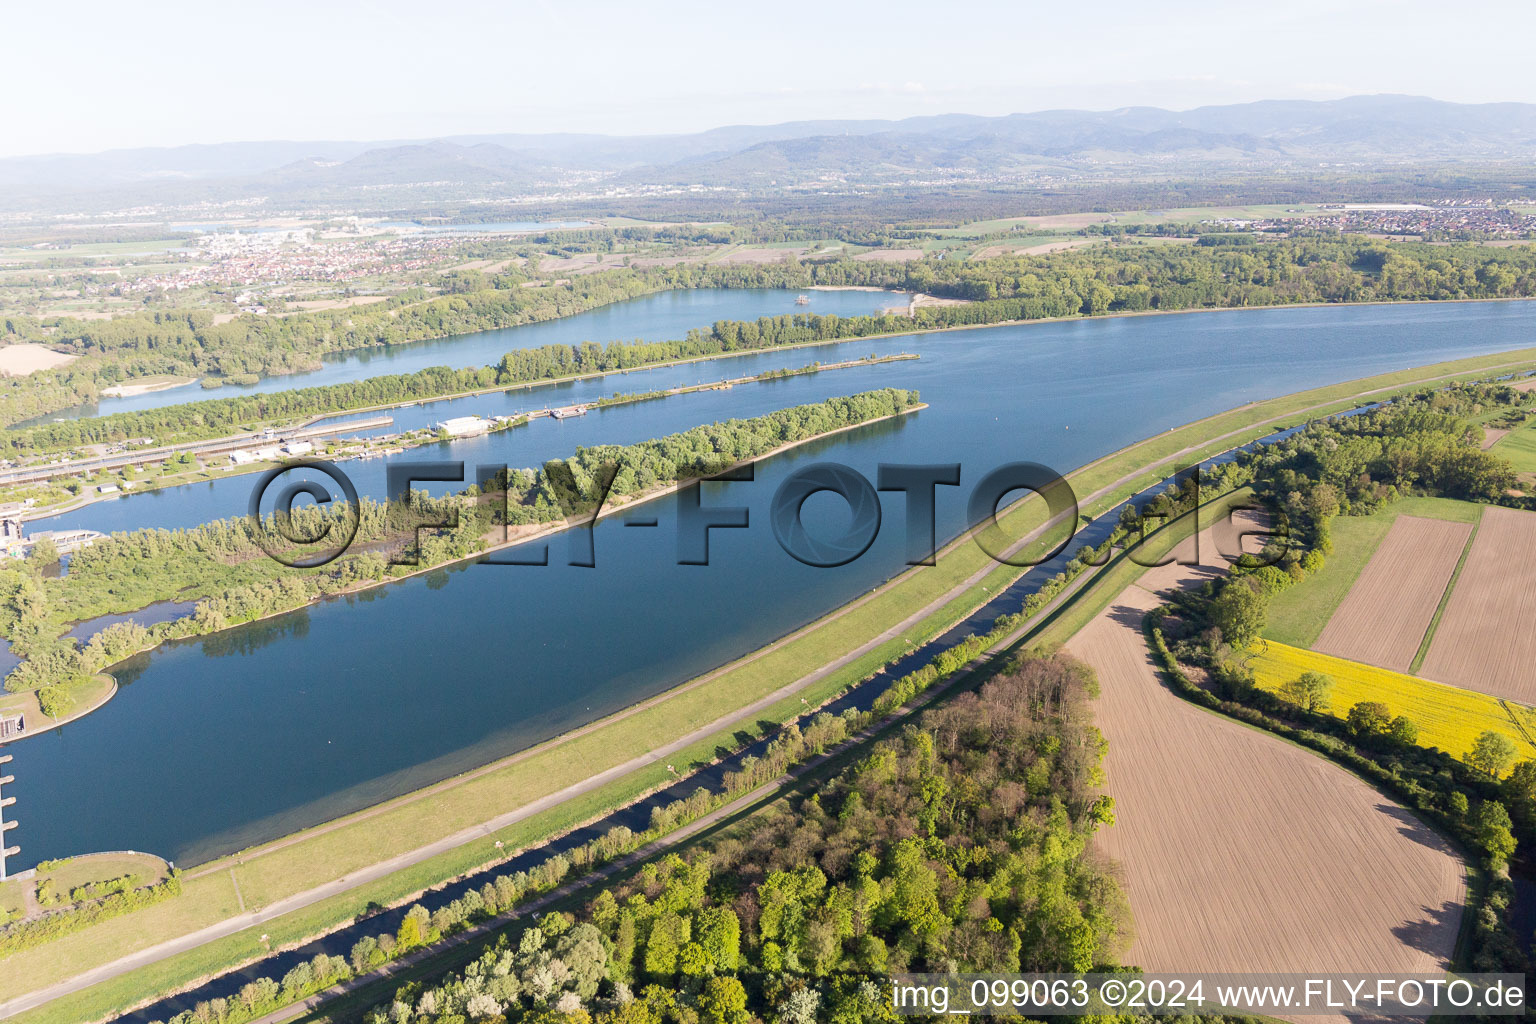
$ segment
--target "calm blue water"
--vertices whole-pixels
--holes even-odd
[[[406,344],[330,354],[322,357],[325,366],[314,371],[266,378],[246,387],[230,385],[211,390],[192,385],[121,398],[108,398],[38,417],[18,425],[164,407],[199,400],[342,383],[371,377],[411,373],[433,366],[460,368],[496,364],[506,352],[561,343],[680,340],[691,328],[706,327],[721,319],[749,320],[798,312],[845,316],[874,313],[893,306],[907,306],[911,297],[905,292],[809,291],[810,305],[796,306],[796,292],[776,289],[702,289],[664,292],[620,302],[569,317],[503,329]]]
[[[84,644],[96,634],[116,624],[130,622],[146,627],[173,620],[189,614],[195,610],[197,602],[183,601],[160,601],[128,613],[108,614],[78,623],[63,635]]]
[[[700,787],[717,794],[723,792],[726,775],[739,769],[747,759],[761,758],[772,741],[770,735],[709,764],[693,761],[675,783],[541,845],[434,889],[424,903],[431,911],[479,888],[499,874],[527,870],[558,853],[568,852],[620,825],[639,831],[648,827],[653,809],[692,796]],[[396,931],[408,907],[402,906],[342,926],[311,942],[267,957],[122,1016],[122,1020],[142,1024],[167,1020],[205,1000],[235,997],[242,985],[259,977],[278,977],[319,953],[345,956],[362,936]],[[988,631],[998,615],[1018,611],[1025,597],[1066,566],[1074,553],[1066,550],[1059,557],[1025,573],[993,601],[953,627],[888,664],[886,679],[898,678],[922,666],[972,633]],[[836,715],[846,710],[868,710],[882,688],[879,679],[848,690],[824,706],[825,712]],[[1077,534],[1082,543],[1096,547],[1111,534],[1118,521],[1119,507],[1109,510]],[[1160,483],[1132,499],[1138,503],[1161,490],[1165,485]],[[1273,433],[1258,443],[1268,443],[1294,432],[1289,430]],[[1230,453],[1211,460],[1212,465],[1236,456]]]
[[[1027,325],[847,345],[838,354],[914,349],[923,358],[629,406],[410,454],[530,466],[582,443],[636,441],[709,421],[881,386],[918,387],[931,409],[826,440],[760,465],[756,482],[706,484],[704,504],[749,506],[752,527],[712,533],[710,566],[678,566],[676,500],[663,499],[596,527],[596,569],[566,567],[564,539],[552,541],[548,568],[467,565],[138,658],[120,673],[124,691],[104,712],[14,746],[22,862],[96,849],[141,848],[189,863],[269,838],[414,788],[537,742],[741,655],[858,595],[901,569],[905,547],[903,498],[884,495],[884,526],[869,553],[838,570],[804,567],[780,550],[766,519],[777,483],[799,465],[835,458],[874,479],[880,462],[961,462],[962,487],[938,489],[940,537],[959,532],[970,487],[992,467],[1027,458],[1064,472],[1137,440],[1246,402],[1383,371],[1530,344],[1536,304],[1494,304],[1278,310]],[[75,513],[70,524],[116,529],[126,517],[169,524],[243,513],[250,478],[127,498]],[[809,529],[831,532],[848,513],[823,494],[806,504]],[[345,463],[363,493],[382,494],[383,462]],[[652,516],[657,527],[629,528],[625,520]],[[639,390],[641,374],[630,374],[623,390]],[[742,360],[706,374],[735,373]]]

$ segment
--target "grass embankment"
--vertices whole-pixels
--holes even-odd
[[[121,852],[88,855],[40,865],[34,877],[0,882],[0,919],[10,922],[30,912],[45,913],[67,909],[75,905],[70,895],[82,887],[107,883],[130,876],[134,887],[153,885],[169,876],[169,866],[160,858],[148,854]],[[81,893],[83,901],[97,894]],[[42,900],[31,898],[41,891]]]
[[[95,674],[90,676],[60,684],[52,689],[58,690],[59,705],[56,717],[45,714],[40,704],[37,691],[0,695],[0,714],[9,715],[20,713],[25,716],[26,732],[16,742],[34,734],[59,726],[96,710],[112,698],[117,693],[117,682],[111,675]]]
[[[1404,515],[1472,524],[1478,523],[1484,506],[1450,499],[1409,496],[1394,502],[1375,514],[1367,516],[1339,516],[1332,520],[1331,533],[1334,547],[1322,570],[1274,596],[1270,603],[1264,637],[1291,646],[1308,648],[1313,645],[1399,516]]]
[[[1270,641],[1249,659],[1258,687],[1271,692],[1308,671],[1323,673],[1333,680],[1329,713],[1342,720],[1354,704],[1367,700],[1385,704],[1392,716],[1405,715],[1418,727],[1418,745],[1437,748],[1463,761],[1481,732],[1492,731],[1506,736],[1529,755],[1535,757],[1536,709],[1481,693]]]
[[[758,720],[784,720],[802,709],[800,698],[817,703],[951,625],[1018,576],[1020,569],[997,565],[967,538],[945,547],[936,566],[907,572],[882,588],[765,649],[627,712],[435,788],[430,799],[408,797],[189,872],[182,897],[7,960],[0,982],[0,999],[28,992],[239,913],[236,878],[247,909],[263,906],[486,820],[489,811],[516,808],[654,750],[657,737],[685,735],[804,678],[808,670],[842,659],[842,664],[767,709],[623,778],[388,877],[94,987],[15,1018],[28,1023],[97,1019],[127,1005],[264,953],[259,935],[267,933],[273,946],[287,945],[348,919],[372,902],[395,902],[437,882],[498,859],[494,840],[513,850],[582,823],[669,781],[664,761],[680,764],[711,760],[718,746],[734,747]],[[1386,374],[1253,404],[1164,433],[1092,463],[1070,476],[1091,517],[1168,475],[1170,458],[1180,466],[1263,435],[1280,424],[1352,408],[1360,399],[1456,378],[1472,379],[1495,368],[1536,365],[1536,348]],[[1045,520],[1039,501],[1011,508],[1003,518],[1009,536],[1021,536]],[[1052,623],[1052,637],[1091,616],[1086,604]],[[870,642],[941,599],[943,604],[923,619],[877,642]],[[1107,585],[1091,592],[1112,600],[1114,577],[1106,575]]]
[[[1135,561],[1122,551],[1098,572],[1080,596],[1064,605],[1046,621],[1030,624],[1025,634],[1032,645],[1049,646],[1066,642],[1096,617],[1128,587],[1135,583],[1150,567],[1143,564],[1159,562],[1199,530],[1205,530],[1226,519],[1233,511],[1253,504],[1252,488],[1243,487],[1206,501],[1193,513],[1185,513],[1149,534],[1138,548]]]

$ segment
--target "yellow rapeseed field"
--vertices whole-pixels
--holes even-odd
[[[1536,710],[1484,694],[1267,640],[1254,651],[1249,663],[1259,687],[1271,692],[1308,671],[1319,672],[1333,679],[1330,713],[1343,719],[1355,703],[1374,700],[1387,706],[1393,716],[1404,715],[1417,725],[1420,746],[1439,748],[1463,760],[1480,734],[1491,730],[1509,737],[1519,749],[1518,760],[1536,757],[1536,749],[1526,731],[1536,724]]]

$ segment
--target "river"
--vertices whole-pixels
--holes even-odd
[[[772,289],[699,289],[662,292],[612,304],[560,319],[421,342],[330,353],[322,357],[323,367],[312,371],[266,378],[245,387],[230,385],[211,390],[192,385],[88,403],[19,423],[21,427],[42,422],[164,407],[198,400],[335,384],[384,375],[412,373],[433,366],[460,368],[496,364],[507,351],[564,343],[681,340],[690,328],[705,327],[720,319],[752,320],[800,312],[847,316],[875,313],[892,306],[904,307],[912,300],[909,293],[878,291],[810,291],[810,305],[797,306],[795,292]]]
[[[766,517],[776,485],[796,467],[832,458],[874,478],[880,462],[961,462],[962,487],[938,489],[939,536],[957,534],[971,486],[992,467],[1026,458],[1064,471],[1171,427],[1253,401],[1370,374],[1531,344],[1536,304],[1506,303],[1264,310],[1033,324],[933,334],[724,361],[687,368],[705,379],[819,358],[910,350],[923,357],[627,406],[411,453],[409,457],[532,465],[586,443],[636,441],[706,422],[883,386],[917,387],[930,409],[802,447],[759,466],[756,482],[707,484],[704,504],[750,506],[752,527],[712,533],[710,566],[677,566],[677,518],[672,498],[605,521],[595,529],[596,568],[566,567],[564,542],[552,542],[548,568],[469,564],[142,656],[119,671],[122,693],[100,713],[13,746],[19,864],[95,849],[144,849],[188,864],[279,835],[421,786],[540,741],[737,657],[855,597],[901,569],[905,546],[902,496],[884,495],[884,528],[865,556],[837,570],[804,567],[780,550]],[[182,525],[243,512],[252,478],[233,479],[95,505],[70,515],[68,524],[113,529],[142,524]],[[820,494],[805,505],[810,530],[832,532],[848,515],[837,500]],[[597,382],[602,392],[658,387],[674,371],[653,369]],[[383,462],[345,463],[363,493],[382,494]],[[656,528],[628,529],[625,521],[655,516]],[[517,401],[555,401],[539,390]]]

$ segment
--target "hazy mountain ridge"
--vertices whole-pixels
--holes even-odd
[[[0,182],[18,201],[92,192],[126,201],[178,201],[266,194],[292,199],[386,186],[425,185],[488,193],[557,185],[573,175],[604,177],[630,187],[688,185],[755,187],[834,179],[879,182],[950,173],[986,177],[1104,165],[1159,165],[1172,162],[1269,166],[1364,159],[1435,162],[1536,159],[1536,105],[1514,103],[1467,105],[1406,96],[1362,96],[1332,101],[1269,101],[1177,111],[1138,106],[1109,111],[1053,110],[993,117],[952,113],[899,120],[802,121],[768,126],[727,126],[689,135],[641,136],[489,134],[381,142],[251,142],[0,159]]]

